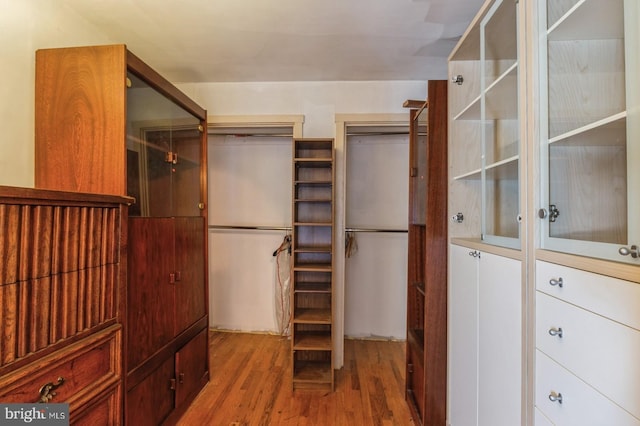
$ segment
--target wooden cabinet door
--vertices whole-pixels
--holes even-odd
[[[205,285],[206,281],[204,276],[205,272],[204,245],[205,240],[204,217],[181,217],[175,219],[175,268],[180,277],[175,286],[175,297],[176,301],[175,312],[175,331],[176,335],[205,315],[206,292]]]
[[[127,401],[126,424],[140,426],[153,426],[161,424],[173,411],[175,407],[174,400],[174,392],[171,381],[174,377],[174,357],[172,356],[167,359],[155,370],[141,382],[132,388],[127,394]]]
[[[207,336],[208,330],[204,329],[182,348],[176,353],[175,364],[176,368],[175,372],[177,384],[176,389],[176,407],[180,407],[186,401],[190,401],[208,381],[208,341]]]
[[[127,310],[128,322],[127,341],[128,345],[127,370],[131,370],[171,340],[174,336],[175,301],[174,296],[175,284],[171,283],[171,274],[175,274],[174,263],[174,247],[173,218],[141,218],[129,218],[128,243],[129,256],[128,267],[128,306]]]

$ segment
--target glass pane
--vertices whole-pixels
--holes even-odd
[[[413,185],[411,223],[418,225],[424,225],[426,220],[427,177],[427,145],[428,141],[427,134],[427,127],[428,113],[427,108],[423,108],[415,118],[412,127],[414,142],[412,157],[414,162],[411,167],[415,167],[416,172],[413,178]]]
[[[547,0],[547,27],[551,27],[571,9],[579,0]]]
[[[199,204],[201,199],[201,195],[200,191],[201,187],[200,179],[201,175],[201,159],[202,135],[198,128],[199,124],[196,118],[194,123],[174,127],[172,135],[173,150],[177,155],[176,164],[173,165],[173,196],[172,194],[174,216],[200,216]]]
[[[518,29],[517,2],[509,1],[498,1],[492,7],[482,24],[484,86],[482,92],[481,114],[483,130],[483,181],[483,209],[482,238],[489,243],[517,248],[519,244],[520,221],[519,190],[519,154],[520,136],[518,98]]]
[[[551,144],[549,148],[549,211],[557,211],[557,216],[549,224],[549,233],[551,237],[607,243],[627,244],[627,223],[626,146],[622,144],[606,144],[602,139],[600,145],[581,145],[577,142],[589,140],[586,134],[574,140]]]
[[[136,203],[130,208],[129,215],[154,217],[199,216],[200,188],[201,134],[198,128],[201,121],[159,93],[135,75],[128,73],[131,84],[127,94],[127,193],[136,199]]]
[[[486,219],[485,224],[485,234],[510,238],[519,238],[519,198],[518,196],[519,182],[517,178],[518,172],[518,161],[487,170],[485,174],[485,194],[486,204],[485,215]]]
[[[513,64],[517,62],[517,23],[516,14],[517,2],[511,1],[496,2],[496,9],[489,12],[482,29],[484,32],[484,58],[485,87],[490,86],[496,79],[507,71]]]
[[[613,0],[606,2],[582,2],[549,31],[547,39],[548,93],[548,138],[552,139],[612,117],[625,111],[625,50],[622,0]],[[585,19],[598,20],[592,22]]]

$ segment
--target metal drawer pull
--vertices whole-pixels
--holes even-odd
[[[53,399],[56,394],[55,390],[62,385],[65,381],[63,377],[58,377],[56,384],[50,382],[42,386],[39,390],[40,397],[39,402],[43,403],[47,403]]]
[[[560,338],[564,337],[563,336],[563,331],[561,327],[557,328],[554,327],[554,328],[549,329],[548,332],[551,336],[556,336]]]
[[[562,404],[562,395],[561,393],[557,393],[553,391],[551,391],[548,397],[550,401],[555,402]]]
[[[552,286],[557,286],[561,288],[563,287],[563,280],[560,276],[558,279],[553,278],[549,280],[549,284]]]

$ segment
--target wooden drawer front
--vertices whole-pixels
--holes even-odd
[[[536,286],[538,290],[574,304],[634,328],[640,330],[640,284],[613,278],[541,261],[536,262]],[[562,279],[562,286],[549,284],[551,280],[555,280]]]
[[[630,412],[640,419],[640,381],[629,378],[638,375],[633,369],[640,359],[640,332],[636,330],[539,292],[537,292],[536,305],[536,347],[567,369]],[[549,332],[557,333],[562,328],[562,337],[552,336]]]
[[[9,284],[0,285],[0,299],[1,305],[0,328],[3,334],[3,341],[0,347],[0,366],[6,365],[58,342],[111,320],[115,320],[117,313],[117,299],[118,265],[107,265]]]
[[[75,425],[100,426],[117,426],[122,424],[122,419],[121,386],[117,385],[111,389],[107,390],[107,392],[94,402],[86,406],[70,415],[70,424]]]
[[[41,277],[119,262],[120,213],[117,206],[107,207],[11,204],[0,204],[0,229],[8,234],[2,236],[5,245],[0,245],[0,251],[3,261],[0,265],[0,284],[36,279]]]
[[[554,424],[559,426],[566,425],[595,426],[613,425],[618,426],[640,426],[640,420],[621,408],[565,369],[539,350],[536,353],[536,385],[535,398],[537,408]],[[549,395],[553,392],[561,394],[562,398],[562,403],[550,401]]]
[[[90,336],[78,342],[33,362],[25,367],[5,376],[0,379],[0,401],[4,402],[27,403],[37,402],[40,398],[39,391],[42,386],[48,383],[55,383],[60,376],[64,379],[64,383],[55,390],[56,395],[49,402],[69,402],[71,412],[84,403],[89,402],[92,396],[100,395],[105,389],[119,382],[121,375],[120,361],[121,345],[121,331],[120,326],[115,326]]]

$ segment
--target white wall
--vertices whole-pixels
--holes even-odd
[[[76,14],[65,7],[63,2],[56,0],[0,0],[0,56],[2,65],[0,67],[0,126],[3,130],[0,140],[0,185],[23,186],[31,187],[34,183],[34,110],[35,50],[42,48],[81,45],[112,43],[107,37]]]
[[[425,99],[427,91],[426,82],[414,81],[392,81],[342,82],[282,82],[236,83],[178,84],[179,88],[207,109],[209,115],[252,115],[275,114],[302,114],[305,118],[303,129],[303,137],[335,137],[335,114],[396,113],[409,112],[401,106],[406,99]]]

